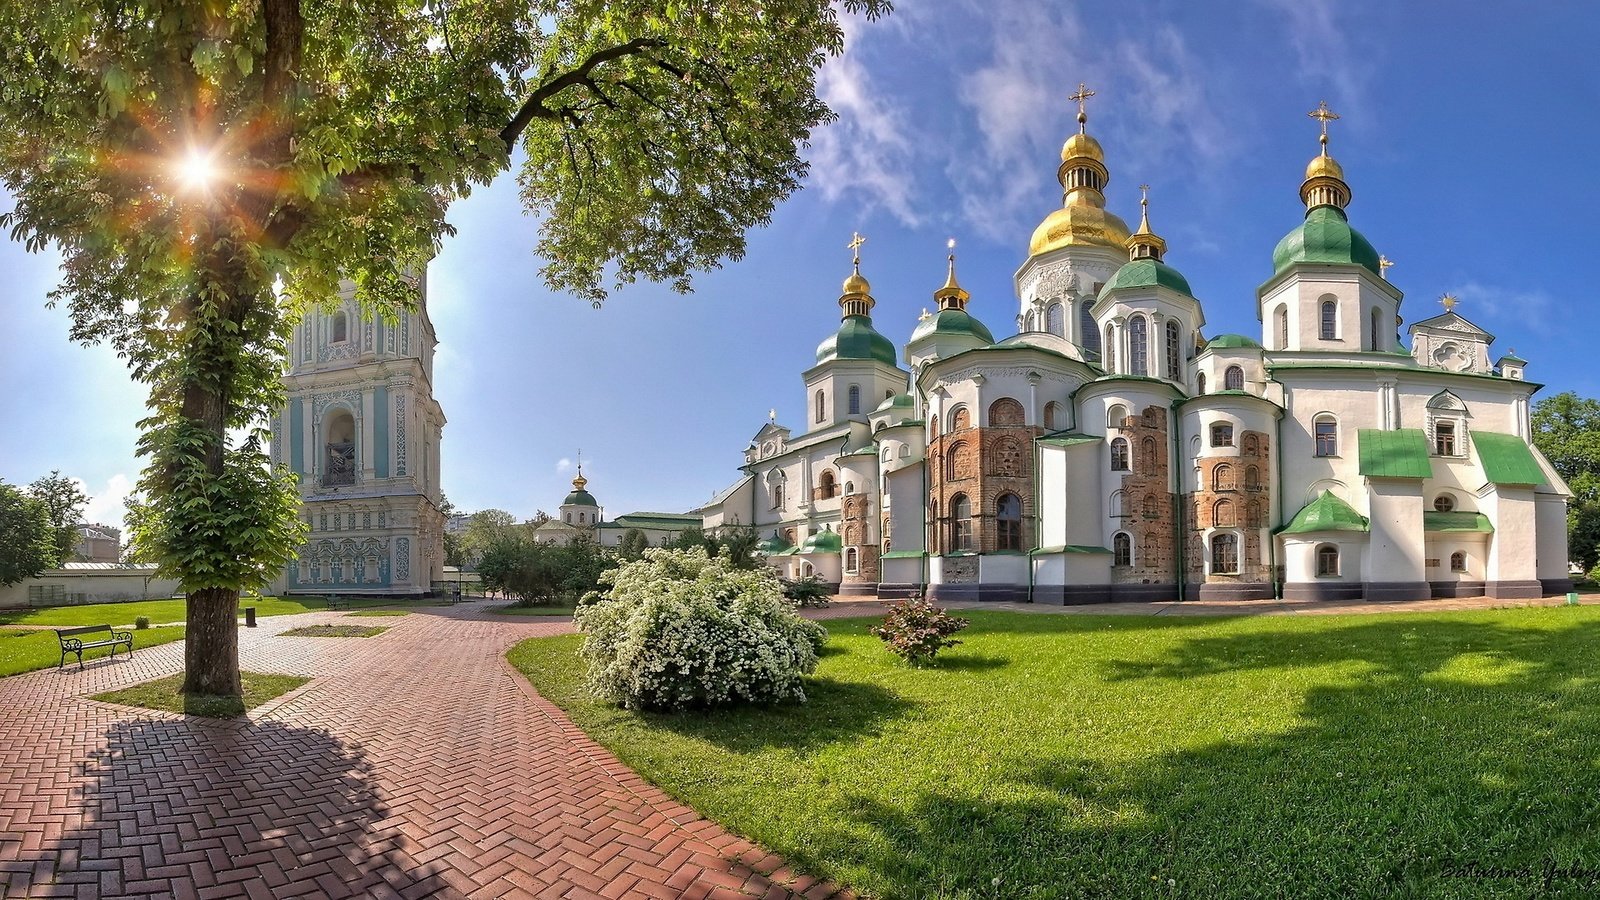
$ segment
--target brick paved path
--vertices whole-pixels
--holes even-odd
[[[503,660],[507,648],[522,638],[570,631],[568,623],[485,615],[470,604],[392,618],[347,620],[391,626],[387,633],[368,639],[290,638],[276,635],[289,627],[340,620],[341,614],[321,613],[263,619],[261,628],[241,631],[241,656],[246,670],[308,674],[314,681],[233,723],[115,707],[85,697],[181,670],[182,642],[138,650],[132,659],[0,679],[0,895],[103,897],[746,897],[831,896],[835,889],[796,874],[779,859],[728,833],[646,783],[578,730]]]

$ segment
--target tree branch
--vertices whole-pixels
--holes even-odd
[[[665,39],[640,37],[619,45],[596,51],[571,70],[546,81],[533,91],[499,135],[504,142],[508,155],[513,152],[517,141],[530,123],[536,118],[553,119],[560,117],[560,112],[545,106],[546,101],[567,88],[582,84],[593,85],[590,74],[595,67],[609,61],[643,54],[646,50],[666,46]]]

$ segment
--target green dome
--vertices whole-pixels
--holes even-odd
[[[1273,253],[1274,277],[1295,263],[1358,264],[1381,276],[1379,254],[1366,238],[1350,226],[1343,211],[1333,206],[1324,205],[1309,209],[1303,223],[1285,236],[1278,244]]]
[[[562,505],[567,506],[579,506],[598,507],[598,503],[592,495],[585,490],[575,490],[568,494]]]
[[[839,552],[842,548],[842,540],[839,534],[830,530],[823,531],[814,533],[806,538],[800,549],[800,554]]]
[[[897,354],[893,343],[874,329],[868,316],[846,316],[836,333],[819,344],[817,351],[817,362],[821,363],[836,359],[872,359],[894,366],[897,361]]]
[[[1205,349],[1263,349],[1259,343],[1245,336],[1236,334],[1221,334],[1206,341]]]
[[[1109,291],[1124,288],[1163,286],[1188,296],[1193,296],[1190,285],[1181,273],[1162,262],[1151,258],[1144,258],[1131,261],[1121,266],[1103,287],[1099,296],[1104,296]]]
[[[985,344],[994,344],[994,339],[990,331],[978,320],[963,310],[955,309],[943,309],[919,322],[911,338],[912,342],[938,334],[970,336],[979,339]]]
[[[884,412],[896,407],[903,408],[909,408],[914,405],[914,401],[911,395],[907,393],[901,393],[893,396],[884,400],[874,412]]]
[[[775,532],[773,535],[759,542],[757,546],[758,551],[768,555],[775,555],[792,549],[792,545],[784,538]]]
[[[1369,531],[1369,520],[1357,512],[1347,503],[1326,490],[1303,508],[1279,533],[1290,534],[1341,531],[1364,532]]]

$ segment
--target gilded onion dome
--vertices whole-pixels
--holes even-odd
[[[1087,116],[1082,102],[1094,93],[1079,85],[1079,91],[1071,97],[1079,102],[1079,132],[1070,136],[1062,148],[1058,178],[1063,190],[1063,206],[1048,215],[1035,230],[1030,241],[1029,255],[1037,255],[1071,246],[1096,246],[1123,252],[1130,234],[1125,222],[1105,209],[1104,189],[1110,178],[1100,143],[1086,133]]]
[[[598,507],[595,497],[586,490],[587,480],[583,475],[580,464],[577,475],[572,481],[573,491],[567,496],[562,505],[567,506],[579,506]]]

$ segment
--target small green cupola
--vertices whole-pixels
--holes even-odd
[[[837,332],[822,341],[817,348],[816,361],[822,363],[838,359],[876,360],[893,366],[898,359],[893,343],[874,329],[869,315],[876,302],[871,294],[870,284],[860,273],[859,247],[866,240],[857,233],[849,245],[854,252],[852,274],[844,280],[839,302],[842,312],[842,322]]]
[[[1308,115],[1321,122],[1320,153],[1308,164],[1299,194],[1307,209],[1304,221],[1280,240],[1273,252],[1274,276],[1299,263],[1344,264],[1360,265],[1378,276],[1383,274],[1379,253],[1364,236],[1350,226],[1345,210],[1352,198],[1352,192],[1344,177],[1342,166],[1328,153],[1327,123],[1340,117],[1323,103]]]
[[[985,325],[965,310],[971,295],[958,283],[955,270],[954,238],[946,243],[951,252],[947,256],[947,278],[945,284],[933,293],[939,310],[931,315],[925,311],[912,335],[910,344],[914,345],[929,338],[950,337],[969,344],[984,345],[994,344],[993,335]]]
[[[563,502],[561,506],[574,506],[599,507],[596,499],[586,490],[587,480],[583,475],[580,463],[577,476],[572,481],[573,491],[569,493]]]
[[[1127,241],[1130,260],[1116,271],[1101,289],[1099,296],[1105,296],[1108,292],[1124,288],[1165,287],[1187,296],[1193,297],[1191,288],[1185,277],[1162,260],[1167,247],[1165,240],[1151,230],[1148,221],[1148,185],[1141,185],[1141,220],[1139,228]]]

